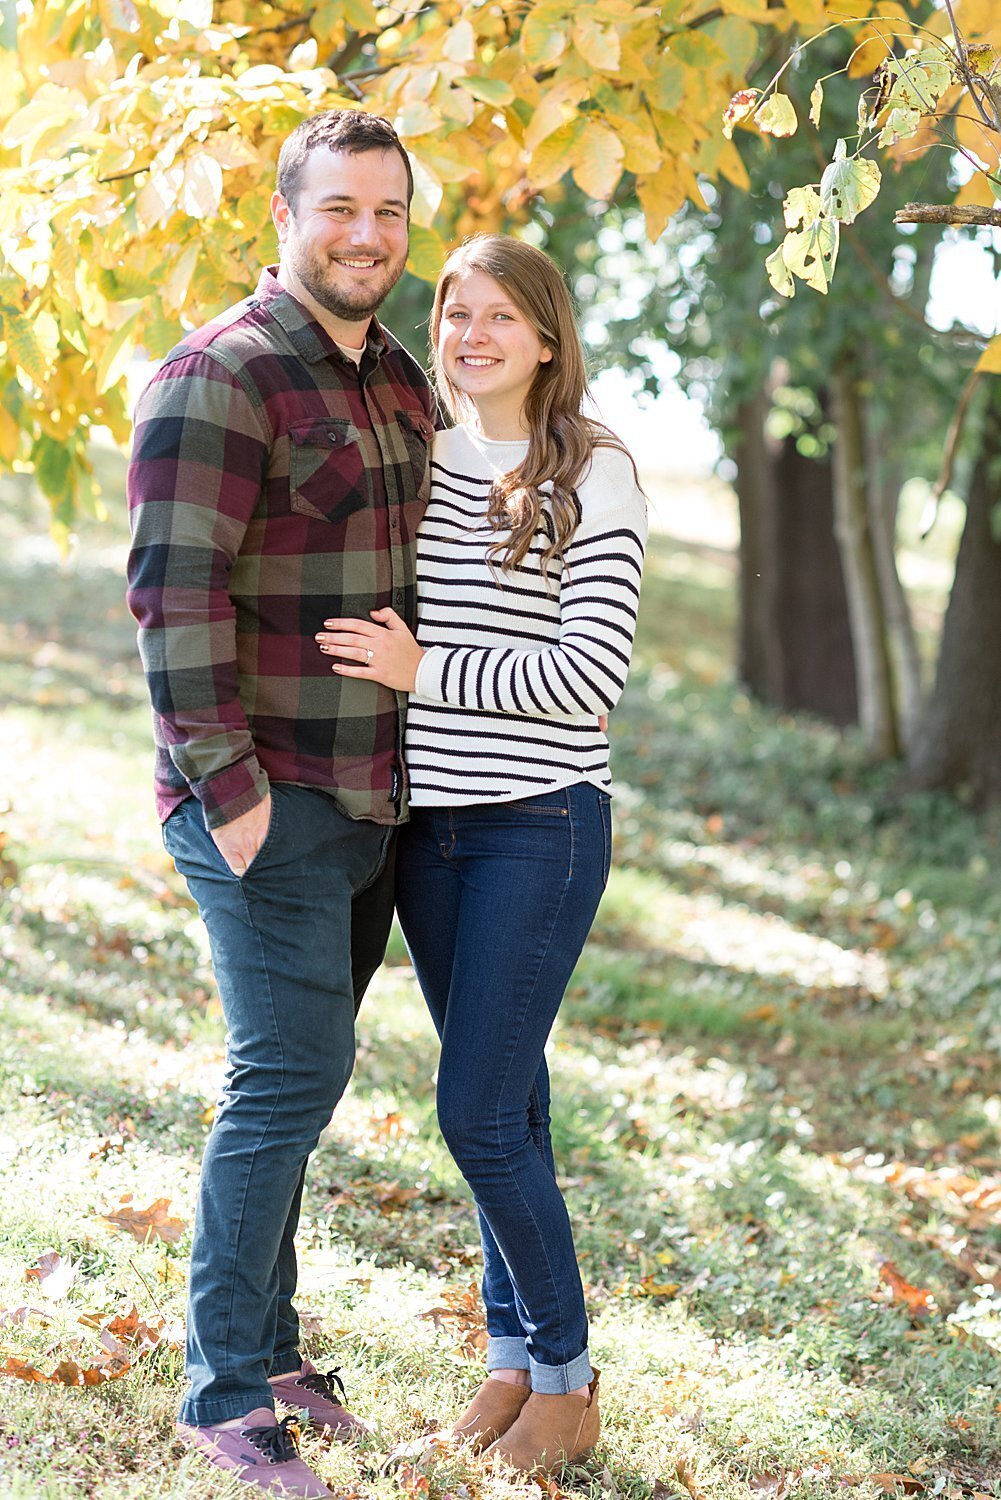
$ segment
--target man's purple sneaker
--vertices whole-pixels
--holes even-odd
[[[178,1436],[210,1463],[233,1474],[235,1478],[282,1500],[319,1500],[333,1494],[315,1473],[298,1455],[298,1426],[292,1417],[276,1424],[236,1427],[176,1425]],[[249,1414],[248,1424],[263,1413],[263,1408]]]
[[[346,1393],[337,1368],[321,1374],[306,1360],[298,1374],[292,1373],[280,1379],[271,1379],[270,1385],[275,1397],[288,1407],[298,1408],[302,1415],[303,1424],[332,1438],[344,1441],[371,1430],[367,1424],[348,1410],[344,1403]]]

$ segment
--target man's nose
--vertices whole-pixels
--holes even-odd
[[[380,222],[373,211],[366,211],[362,210],[355,214],[352,220],[349,239],[353,245],[370,247],[378,243]]]

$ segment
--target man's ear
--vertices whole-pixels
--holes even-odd
[[[280,242],[284,240],[288,232],[289,221],[292,216],[292,210],[288,202],[280,192],[274,191],[270,203],[271,214]]]

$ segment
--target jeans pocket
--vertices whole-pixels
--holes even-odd
[[[607,886],[610,874],[612,855],[612,827],[611,798],[607,793],[599,792],[598,800],[604,840],[603,884]]]
[[[278,800],[275,795],[275,788],[271,787],[271,800],[268,824],[264,839],[259,847],[250,863],[241,874],[233,877],[241,881],[246,880],[258,866],[262,859],[269,851],[275,840],[278,822]]]

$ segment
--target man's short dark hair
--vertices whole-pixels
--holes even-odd
[[[406,170],[408,208],[414,191],[413,175],[408,156],[393,126],[383,117],[349,109],[327,111],[311,117],[300,124],[285,141],[280,152],[277,171],[277,189],[294,212],[302,173],[310,153],[318,149],[356,154],[373,150],[394,150],[399,153]]]

